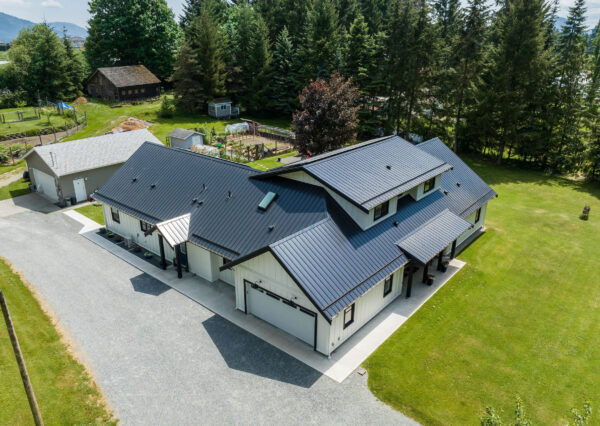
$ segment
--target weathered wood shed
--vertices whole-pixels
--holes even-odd
[[[93,97],[97,97],[114,101],[138,100],[159,97],[160,95],[160,80],[143,65],[136,65],[134,66],[127,66],[103,68],[98,68],[88,80],[87,87],[88,94]]]

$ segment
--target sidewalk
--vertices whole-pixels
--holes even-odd
[[[277,328],[251,315],[247,315],[235,308],[235,292],[234,287],[221,281],[211,283],[190,273],[184,273],[183,279],[178,279],[174,269],[163,270],[154,266],[97,234],[100,225],[75,211],[71,210],[63,213],[84,225],[80,232],[84,237],[140,270],[155,278],[234,324],[258,337],[336,381],[341,383],[347,377],[437,291],[466,264],[456,259],[451,262],[446,273],[437,275],[433,285],[429,286],[413,283],[412,297],[406,300],[402,295],[389,305],[343,344],[328,358],[314,351],[312,347]]]

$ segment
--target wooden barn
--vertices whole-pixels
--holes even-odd
[[[87,87],[88,94],[93,97],[96,97],[113,101],[124,101],[139,100],[151,98],[155,98],[160,96],[160,80],[143,65],[135,65],[133,66],[128,66],[101,68],[97,69],[88,80]]]

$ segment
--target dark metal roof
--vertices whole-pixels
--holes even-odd
[[[130,66],[110,67],[100,68],[96,71],[102,74],[118,88],[125,87],[129,87],[152,84],[159,84],[160,80],[149,70],[143,65],[134,65]]]
[[[260,178],[301,170],[307,173],[365,211],[369,210],[389,199],[405,192],[433,177],[442,173],[451,167],[445,162],[428,154],[400,137],[392,136],[347,147],[295,163],[289,166],[275,169],[260,176]]]
[[[192,130],[184,129],[180,128],[176,128],[167,135],[168,136],[173,137],[179,139],[186,139],[190,136],[196,134],[203,135],[202,133]]]
[[[473,226],[468,222],[446,209],[405,237],[396,243],[408,256],[422,264],[426,264],[436,256],[463,233]]]
[[[398,201],[398,213],[363,231],[331,197],[321,188],[270,174],[269,179],[254,179],[267,174],[243,165],[179,149],[145,143],[98,192],[94,197],[154,224],[190,213],[189,240],[232,260],[230,267],[269,249],[326,319],[330,321],[336,314],[409,260],[397,244],[444,212],[464,218],[496,194],[463,162],[438,139],[412,147],[425,152],[437,164],[447,164],[454,167],[442,175],[442,187],[417,202],[407,195]],[[277,197],[265,212],[257,206],[268,192],[276,193]],[[424,244],[444,244],[448,236],[431,232]]]

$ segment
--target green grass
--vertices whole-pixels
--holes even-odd
[[[213,126],[216,133],[224,133],[226,124],[239,123],[241,119],[225,120],[218,120],[206,115],[188,113],[178,110],[172,118],[159,117],[160,101],[150,102],[137,105],[124,105],[113,109],[110,104],[91,99],[89,103],[76,105],[77,110],[80,114],[87,113],[88,126],[80,131],[63,140],[71,140],[103,135],[119,125],[130,117],[134,117],[154,123],[148,128],[161,142],[165,143],[167,134],[178,127],[185,128],[204,127],[207,132],[211,132]],[[261,123],[287,128],[290,128],[290,118],[258,118]],[[242,115],[247,119],[253,117]]]
[[[20,169],[25,169],[25,160],[20,160],[13,163],[15,164],[0,165],[0,179],[6,173],[12,172],[13,170]]]
[[[565,424],[571,408],[580,406],[588,398],[596,410],[600,407],[600,256],[600,189],[597,184],[585,184],[558,177],[549,177],[537,172],[501,168],[475,161],[470,164],[500,195],[490,202],[486,220],[487,232],[458,257],[468,264],[436,294],[364,363],[369,373],[368,386],[377,397],[404,413],[425,424],[476,424],[486,406],[493,406],[507,417],[512,414],[516,394],[520,395],[532,419],[540,424]],[[591,206],[590,221],[582,221],[578,217],[585,204]],[[592,424],[600,418],[594,413]]]
[[[0,201],[20,196],[29,193],[28,187],[30,183],[22,178],[0,188]]]
[[[11,271],[7,264],[0,258],[0,286],[7,302],[42,416],[45,424],[79,424],[108,423],[112,422],[111,415],[101,402],[101,395],[83,366],[72,357],[53,325],[52,321],[43,311],[35,298],[17,275]],[[34,424],[4,321],[0,315],[0,408],[0,424],[12,424],[17,425]]]
[[[102,207],[103,206],[99,205],[90,204],[76,209],[74,209],[78,212],[92,220],[102,225],[105,225],[104,217]]]
[[[63,115],[58,115],[53,108],[47,108],[43,110],[50,112],[49,118],[44,111],[40,119],[10,123],[0,123],[0,134],[4,135],[42,129],[55,126],[53,127],[63,126],[67,123],[72,123],[72,120],[67,118]],[[13,108],[0,110],[0,113],[5,114],[6,120],[8,121],[17,119],[16,111],[24,111],[26,117],[33,115],[33,108],[28,107],[26,108]]]
[[[263,171],[267,170],[284,165],[283,163],[277,161],[278,157],[282,157],[281,158],[293,156],[297,154],[296,152],[292,152],[284,154],[277,156],[270,157],[263,159],[248,163],[246,164],[259,170],[263,170]]]

